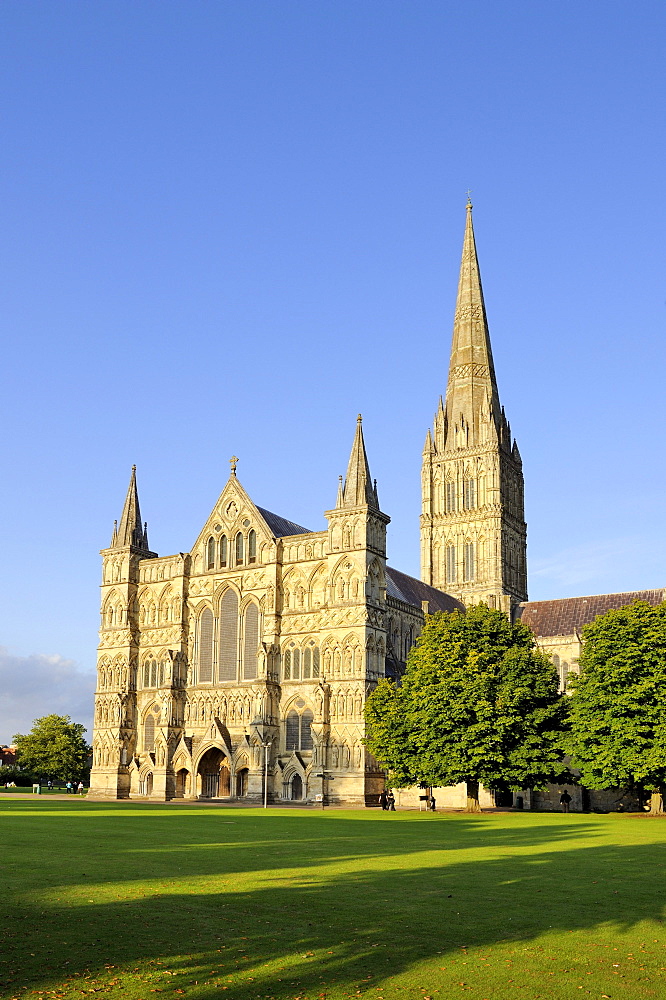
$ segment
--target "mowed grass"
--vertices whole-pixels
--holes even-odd
[[[346,997],[497,1000],[523,998],[609,997],[615,1000],[666,996],[666,953],[664,935],[666,820],[614,815],[487,814],[480,816],[405,812],[261,810],[130,803],[1,801],[2,875],[0,997],[79,997],[96,993],[146,1000],[159,993],[176,998],[300,998],[306,1000]]]

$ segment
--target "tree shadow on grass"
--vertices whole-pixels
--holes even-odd
[[[661,922],[664,908],[663,875],[666,852],[660,845],[618,846],[572,846],[566,839],[594,831],[595,825],[577,817],[565,825],[546,821],[519,828],[483,827],[484,819],[458,817],[454,824],[440,819],[418,828],[407,818],[389,828],[367,822],[359,841],[358,823],[339,816],[330,824],[304,827],[301,816],[282,816],[276,830],[293,833],[298,857],[289,885],[278,869],[274,884],[233,892],[223,881],[230,873],[268,871],[280,864],[254,841],[232,842],[215,850],[205,840],[211,827],[177,828],[181,835],[190,835],[189,845],[165,844],[163,855],[154,853],[156,831],[150,827],[151,852],[139,854],[126,824],[117,828],[124,841],[109,852],[123,870],[96,880],[93,859],[86,856],[88,874],[84,878],[71,857],[49,893],[39,901],[19,891],[10,909],[16,971],[4,989],[53,988],[69,979],[72,994],[89,973],[101,987],[116,970],[103,971],[105,964],[137,971],[135,982],[124,987],[128,996],[145,996],[141,990],[182,991],[194,1000],[219,994],[226,985],[233,1000],[319,996],[373,988],[386,979],[453,951],[511,941],[530,941],[549,931],[572,931],[613,925],[617,932],[647,920]],[[364,860],[354,871],[327,870],[320,857],[304,856],[305,833],[333,829],[333,836],[320,838],[330,848],[338,833],[344,842],[335,857]],[[122,889],[122,881],[144,877],[154,881],[154,896],[101,900],[104,880]],[[182,882],[204,875],[219,879],[213,891],[171,891],[159,881]],[[488,857],[452,858],[452,842],[461,848],[488,848]],[[389,855],[395,856],[407,839],[404,867],[385,870]],[[84,896],[68,897],[90,878],[92,884]],[[549,840],[565,841],[566,850],[545,848]],[[237,836],[257,829],[248,817]],[[501,853],[532,846],[534,854]],[[441,851],[418,865],[423,851]],[[376,829],[385,830],[386,840],[378,846]],[[203,842],[191,849],[194,832]]]

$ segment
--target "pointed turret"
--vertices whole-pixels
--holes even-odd
[[[136,466],[133,465],[128,489],[120,521],[114,528],[112,547],[121,547],[130,545],[148,552],[147,533],[147,527],[142,527],[141,517],[136,479]]]
[[[362,417],[359,413],[357,420],[357,426],[348,466],[347,473],[342,494],[342,505],[346,507],[353,507],[365,505],[378,509],[376,491],[373,487],[364,442],[362,427]]]

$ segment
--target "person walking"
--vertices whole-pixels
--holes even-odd
[[[66,792],[67,794],[71,793],[72,789],[72,785],[71,781],[67,781],[66,786]]]
[[[571,801],[571,797],[569,794],[567,789],[564,789],[561,795],[560,799],[560,803],[562,807],[562,813],[569,813],[569,806]]]
[[[379,803],[383,811],[386,811],[388,807],[388,798],[386,790],[383,790],[379,797]]]
[[[392,791],[389,791],[387,797],[387,805],[388,811],[395,811],[395,797]]]
[[[82,781],[80,781],[78,785],[78,792],[81,796],[82,795],[84,791],[84,786]]]

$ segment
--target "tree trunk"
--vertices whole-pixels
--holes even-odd
[[[664,796],[663,794],[664,790],[662,786],[658,791],[653,791],[651,795],[650,806],[650,815],[664,815]]]
[[[467,799],[466,812],[471,813],[480,813],[481,811],[479,801],[479,782],[468,780],[466,784],[467,794]]]

